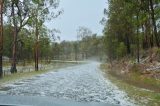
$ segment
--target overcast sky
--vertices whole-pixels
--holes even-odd
[[[60,30],[62,32],[59,35],[61,39],[61,41],[64,40],[76,40],[76,36],[77,34],[76,30],[77,30],[79,26],[83,26],[87,27],[91,29],[93,33],[97,33],[100,35],[102,34],[103,26],[99,23],[103,16],[104,16],[103,13],[104,8],[108,7],[107,6],[107,0],[60,0],[60,7],[58,8],[63,8],[64,12],[61,16],[51,22],[47,22],[47,24],[46,24],[48,28],[55,28]]]

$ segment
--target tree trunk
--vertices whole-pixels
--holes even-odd
[[[137,61],[139,64],[140,60],[140,48],[139,35],[139,14],[137,12]]]
[[[154,45],[153,40],[153,36],[151,26],[150,18],[148,18],[148,19],[145,23],[144,25],[145,29],[145,35],[146,43],[144,44],[145,48],[147,44],[147,49],[150,48],[152,48]]]
[[[156,42],[157,47],[160,47],[158,34],[157,29],[155,17],[155,13],[153,5],[154,5],[152,0],[149,0],[150,4],[151,14],[152,23],[154,28],[153,28],[154,30],[154,34]]]
[[[128,35],[126,34],[125,36],[126,40],[127,52],[127,54],[130,54],[131,52],[130,43]]]
[[[85,59],[88,59],[88,54],[86,50],[85,53]]]
[[[36,17],[36,33],[35,31],[36,37],[35,50],[35,71],[38,71],[39,69],[38,64],[39,60],[38,55],[39,57],[38,49],[39,51],[39,45],[38,38],[39,34],[38,25],[38,19]]]
[[[3,58],[2,60],[3,52],[3,0],[0,0],[0,78],[4,77],[3,76],[3,65],[2,67],[3,63],[2,65]]]
[[[141,28],[142,26],[143,39],[143,49],[148,49],[149,47],[148,37],[146,27],[145,23],[146,24],[145,22],[144,25],[142,24]]]
[[[76,43],[74,44],[75,56],[75,61],[79,60],[78,59],[78,43]]]
[[[13,37],[13,41],[12,54],[12,58],[11,71],[10,69],[11,73],[17,73],[16,63],[17,61],[17,55],[16,57],[17,53],[17,43],[18,29],[17,24],[15,16],[15,12],[14,3],[12,3],[12,8],[11,12],[12,10],[13,22],[14,28]]]

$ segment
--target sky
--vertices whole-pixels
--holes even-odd
[[[102,35],[102,31],[104,26],[103,27],[100,23],[100,20],[104,17],[103,12],[104,8],[108,7],[107,6],[107,0],[60,0],[60,4],[59,8],[64,10],[63,14],[60,16],[58,18],[46,23],[46,26],[51,29],[54,28],[55,28],[61,31],[61,33],[56,35],[60,36],[62,42],[62,40],[65,40],[72,41],[77,39],[77,30],[79,27],[80,26],[84,26],[92,30],[93,33],[97,33],[98,35]]]

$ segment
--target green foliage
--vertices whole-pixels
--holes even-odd
[[[120,56],[120,58],[126,55],[126,49],[127,49],[123,42],[120,42],[120,43],[117,49],[116,48],[116,53],[119,59]]]
[[[4,28],[4,40],[3,38],[4,42],[3,49],[3,54],[8,57],[11,57],[12,53],[11,52],[11,46],[13,42],[11,41],[13,41],[12,32],[10,30],[13,28],[9,25],[5,25]]]
[[[129,55],[139,58],[140,56],[140,52],[143,48],[145,50],[151,48],[155,46],[159,46],[160,43],[158,34],[157,33],[159,30],[159,21],[160,17],[159,16],[160,10],[158,4],[159,6],[160,1],[150,0],[109,0],[108,3],[109,4],[108,11],[105,8],[105,13],[107,13],[107,21],[105,24],[104,33],[105,37],[104,42],[107,56],[112,60],[122,57],[127,56],[131,56]],[[150,8],[155,7],[152,9]]]

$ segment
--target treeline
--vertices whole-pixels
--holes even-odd
[[[34,33],[32,33],[28,30],[24,28],[23,28],[19,34],[17,41],[17,46],[16,50],[17,50],[16,54],[17,62],[20,61],[24,60],[33,61],[34,57],[34,53],[35,47],[34,49],[35,43],[35,37]],[[40,31],[39,38],[39,55],[40,59],[44,59],[48,56],[50,56],[52,55],[51,50],[51,39],[46,28],[45,27],[41,29],[44,29]],[[4,31],[3,36],[4,34],[3,41],[4,39],[3,45],[4,49],[3,47],[3,56],[10,59],[12,58],[12,53],[13,39],[13,35],[11,31],[12,29],[13,31],[13,27],[10,25],[4,25]]]
[[[160,31],[159,27],[160,13],[160,1],[158,0],[108,0],[109,8],[104,10],[106,17],[107,22],[103,19],[105,23],[104,33],[105,35],[105,46],[107,55],[109,60],[121,59],[123,57],[132,57],[136,58],[137,62],[140,62],[140,51],[149,49],[155,47],[160,47]]]
[[[59,43],[52,43],[52,47],[54,49],[52,49],[53,51],[51,59],[69,60],[75,60],[75,61],[79,60],[83,60],[88,59],[92,57],[98,57],[98,59],[102,58],[103,55],[104,57],[104,52],[102,48],[103,47],[102,36],[98,36],[95,34],[91,35],[86,36],[80,40],[78,41],[65,41],[65,40]]]
[[[39,35],[39,59],[42,60],[51,60],[55,59],[68,60],[73,60],[80,59],[78,60],[86,59],[90,57],[101,55],[103,54],[103,52],[101,48],[103,47],[103,40],[102,36],[97,36],[97,34],[91,34],[84,36],[78,41],[63,41],[58,43],[58,42],[52,40],[52,37],[49,36],[49,33],[46,27],[43,27]],[[27,29],[25,28],[23,28],[20,33],[17,40],[17,62],[20,61],[25,61],[25,60],[29,61],[33,61],[34,57],[35,35]],[[3,30],[4,28],[4,34],[3,32],[4,38],[2,39],[6,42],[3,42],[3,56],[5,57],[12,58],[13,35],[11,31],[14,28],[10,25],[5,24]]]

